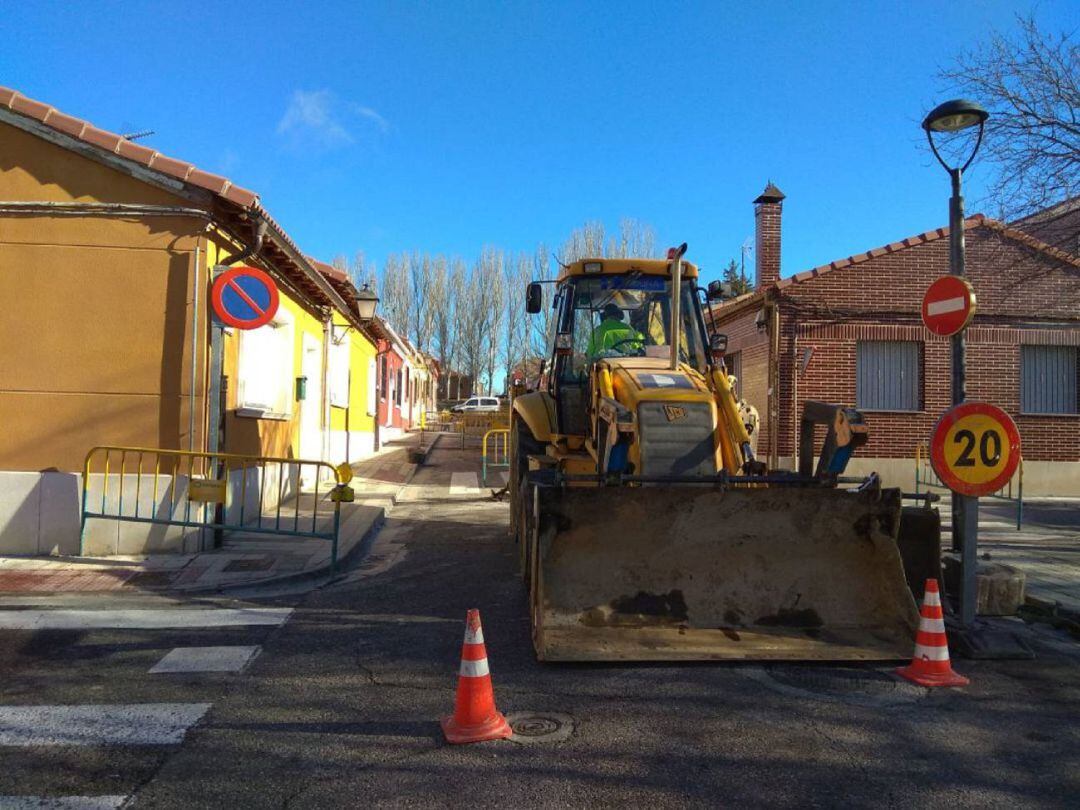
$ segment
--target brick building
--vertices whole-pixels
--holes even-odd
[[[934,279],[949,272],[949,229],[940,228],[781,279],[780,254],[783,193],[771,183],[755,201],[757,285],[752,293],[712,306],[713,328],[729,335],[729,367],[739,379],[740,392],[762,415],[757,454],[784,468],[795,463],[799,417],[805,400],[814,399],[856,406],[866,415],[871,438],[851,466],[854,472],[878,471],[889,485],[913,486],[916,446],[927,443],[936,420],[950,405],[950,343],[926,330],[919,317],[923,293]],[[967,276],[977,293],[977,315],[967,330],[967,398],[993,402],[1012,414],[1020,430],[1025,465],[1025,494],[1080,494],[1080,415],[1078,411],[1078,355],[1080,344],[1080,261],[1075,254],[1041,240],[1023,228],[976,215],[966,220]]]

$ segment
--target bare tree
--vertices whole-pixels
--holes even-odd
[[[1080,194],[1080,46],[1073,33],[1054,34],[1040,30],[1033,16],[1018,17],[1019,31],[1014,37],[995,32],[974,50],[961,54],[950,67],[940,70],[940,80],[985,105],[990,113],[980,156],[993,164],[996,172],[989,199],[1006,220],[1027,216]]]
[[[408,269],[412,291],[410,313],[411,338],[418,349],[422,351],[430,344],[434,318],[433,309],[433,287],[434,283],[433,266],[430,256],[426,252],[422,256],[415,252],[409,259]]]
[[[342,255],[343,264],[338,268],[346,270],[353,284],[360,290],[367,284],[374,292],[378,290],[378,282],[375,264],[367,262],[363,251],[357,251],[351,262],[345,265]]]
[[[605,227],[602,221],[590,221],[579,227],[574,229],[561,247],[558,257],[560,262],[564,264],[569,264],[585,258],[600,257],[605,256]]]
[[[652,226],[633,218],[624,218],[620,220],[618,237],[609,240],[605,256],[614,258],[650,258],[655,256],[655,233]]]
[[[412,295],[410,279],[406,265],[407,255],[398,256],[391,254],[386,259],[379,288],[380,302],[380,310],[385,318],[395,330],[400,330],[401,334],[408,335],[410,320],[410,303]]]
[[[504,374],[508,388],[510,377],[517,366],[525,367],[529,358],[529,325],[525,308],[525,292],[527,284],[532,280],[532,263],[528,254],[520,253],[515,257],[507,262],[505,268],[505,309],[503,346]]]
[[[544,283],[541,286],[543,294],[540,312],[529,317],[528,351],[532,356],[546,357],[553,319],[554,284]],[[540,243],[533,257],[532,266],[532,281],[549,282],[552,278],[550,257],[545,245]]]

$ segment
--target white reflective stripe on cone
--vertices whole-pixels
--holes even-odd
[[[480,644],[484,643],[484,639],[482,629],[479,625],[474,632],[472,629],[467,626],[465,631],[464,644]]]
[[[941,606],[940,593],[937,591],[926,590],[924,598],[924,606],[939,607]]]
[[[935,647],[931,647],[920,645],[916,645],[914,656],[915,659],[924,659],[932,661],[945,661],[949,660],[948,646]]]
[[[921,616],[919,629],[924,632],[938,634],[945,634],[945,626],[942,618],[929,619]]]
[[[466,660],[461,660],[460,675],[466,677],[480,677],[489,675],[488,660],[486,658],[474,661]]]

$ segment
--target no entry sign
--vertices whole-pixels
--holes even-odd
[[[1002,488],[1012,477],[1020,461],[1020,437],[1015,424],[1008,414],[996,406],[981,402],[966,402],[951,408],[940,418],[933,432],[930,449],[932,466],[942,482],[952,490],[961,494],[977,497],[990,494]]]
[[[942,336],[950,336],[963,330],[970,322],[975,314],[976,302],[973,288],[962,278],[952,275],[947,275],[939,278],[931,284],[924,296],[922,307],[922,319],[927,328],[935,334]]]
[[[216,317],[227,325],[241,329],[255,329],[270,322],[276,313],[279,303],[279,294],[275,283],[265,272],[253,267],[243,266],[228,269],[214,281],[211,292],[211,301]]]

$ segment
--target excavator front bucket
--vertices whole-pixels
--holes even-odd
[[[794,660],[902,660],[910,657],[918,619],[916,605],[907,584],[896,540],[902,506],[898,489],[843,490],[826,487],[786,485],[723,489],[691,484],[638,487],[532,487],[534,519],[530,521],[530,576],[534,641],[539,659],[573,661],[755,659]]]

